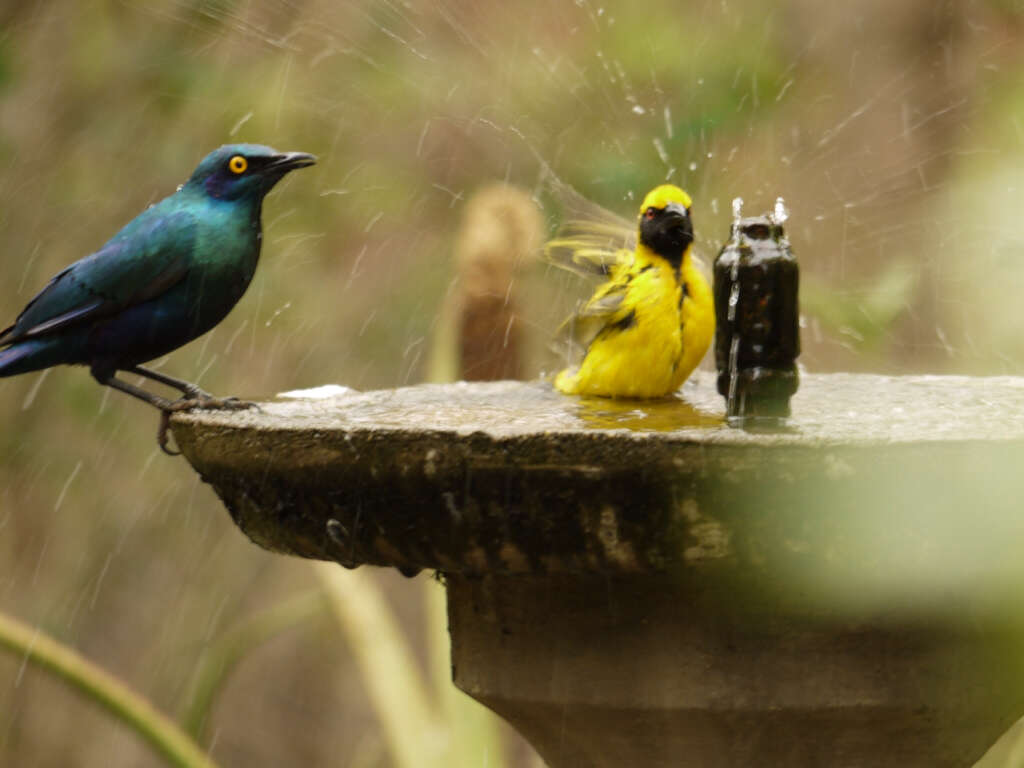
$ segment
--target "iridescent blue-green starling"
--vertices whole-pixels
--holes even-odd
[[[206,156],[178,192],[144,210],[99,250],[62,270],[27,304],[12,326],[0,332],[0,378],[63,364],[88,364],[95,380],[150,403],[162,411],[158,441],[166,452],[167,419],[171,412],[199,408],[238,408],[251,406],[234,398],[215,398],[195,385],[140,366],[201,336],[222,321],[246,291],[257,265],[261,246],[261,210],[264,197],[287,172],[314,164],[314,156],[297,152],[281,153],[262,145],[240,144],[223,146]],[[175,401],[151,393],[115,377],[118,370],[137,374],[180,391],[183,396]]]

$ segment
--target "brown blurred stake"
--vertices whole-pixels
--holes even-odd
[[[495,184],[479,191],[469,200],[455,247],[455,260],[458,277],[456,300],[458,318],[459,378],[480,381],[507,379],[523,378],[523,331],[518,310],[516,275],[523,261],[534,257],[542,239],[542,220],[536,204],[524,190],[502,184]]]

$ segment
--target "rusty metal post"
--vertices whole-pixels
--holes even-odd
[[[727,416],[731,423],[742,426],[754,421],[777,421],[790,415],[789,401],[799,385],[796,359],[800,352],[798,295],[799,269],[783,229],[784,213],[780,198],[775,215],[739,218],[738,206],[729,241],[723,246],[714,263],[714,293],[717,326],[715,344],[718,392],[726,398]]]

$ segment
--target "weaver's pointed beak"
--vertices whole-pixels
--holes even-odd
[[[681,238],[687,242],[693,241],[693,227],[689,212],[685,207],[678,203],[672,202],[665,207],[664,218],[665,231],[674,233],[673,239]]]
[[[673,218],[689,219],[689,213],[685,207],[679,203],[671,202],[665,206],[665,213]]]

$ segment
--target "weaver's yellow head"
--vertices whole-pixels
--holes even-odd
[[[664,184],[656,187],[647,194],[641,207],[641,216],[645,213],[648,208],[662,209],[671,203],[679,204],[688,211],[691,207],[692,201],[689,195],[679,187],[669,184]]]
[[[687,193],[678,187],[667,184],[656,187],[645,196],[639,216],[638,236],[641,243],[676,266],[680,264],[687,249],[693,241],[693,230],[690,215],[691,199]]]

